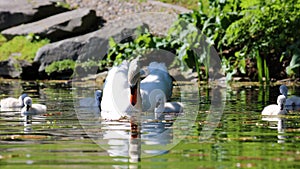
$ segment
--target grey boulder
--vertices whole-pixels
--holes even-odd
[[[46,67],[52,63],[56,61],[62,61],[60,60],[70,59],[75,61],[82,62],[90,60],[94,60],[99,61],[103,59],[107,52],[109,47],[108,43],[110,37],[115,39],[116,41],[120,41],[132,36],[133,36],[135,31],[139,28],[143,28],[148,27],[144,23],[138,22],[127,24],[125,21],[120,24],[108,24],[99,30],[80,36],[56,42],[46,45],[39,49],[35,57],[34,62],[39,63],[40,65],[38,71],[40,72],[44,72]]]
[[[13,38],[14,36],[23,35],[33,34],[41,37],[42,38],[47,38],[52,41],[56,41],[76,36],[87,33],[93,31],[97,29],[101,23],[94,10],[86,9],[82,8],[80,9],[74,10],[67,12],[62,13],[31,23],[25,24],[7,29],[1,32],[5,37],[9,39]]]
[[[10,59],[4,61],[0,61],[0,75],[1,77],[12,78],[19,78],[22,72],[22,69],[20,64],[17,60],[12,57],[8,58]]]
[[[38,20],[63,12],[67,11],[69,10],[58,5],[56,4],[60,2],[65,2],[62,0],[0,0],[0,31],[18,25]]]

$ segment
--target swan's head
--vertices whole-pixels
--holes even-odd
[[[96,90],[95,93],[95,98],[96,104],[99,108],[101,105],[102,91],[100,90]]]
[[[135,105],[137,102],[138,92],[139,88],[140,76],[140,65],[138,59],[135,59],[130,62],[128,70],[128,82],[130,89],[130,102],[132,106],[136,106]]]
[[[32,105],[32,99],[29,97],[25,97],[24,100],[24,104],[26,108],[27,112],[29,109]]]
[[[279,95],[277,99],[277,104],[280,106],[280,110],[283,110],[285,106],[286,98],[284,95]]]
[[[25,97],[29,97],[28,96],[27,94],[21,94],[23,95],[19,96],[19,101],[20,105],[22,105],[23,108],[24,106],[24,101]]]
[[[286,85],[281,85],[279,88],[281,94],[285,96],[286,97],[287,97],[288,91],[288,89]]]

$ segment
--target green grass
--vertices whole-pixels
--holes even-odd
[[[30,36],[24,37],[26,36],[17,36],[15,37],[11,40],[6,42],[5,38],[1,35],[0,36],[0,61],[7,60],[9,57],[13,57],[18,60],[25,60],[29,62],[33,62],[35,55],[39,48],[49,43],[50,41],[46,39],[40,40],[36,40]]]
[[[1,45],[7,41],[5,37],[1,34],[0,35],[0,45]]]

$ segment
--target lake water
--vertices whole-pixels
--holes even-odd
[[[276,122],[269,122],[262,120],[261,111],[266,105],[275,104],[279,93],[278,86],[265,87],[246,83],[233,84],[225,87],[221,87],[213,85],[203,85],[199,88],[194,84],[178,84],[175,88],[173,94],[173,101],[181,101],[184,105],[183,113],[167,113],[161,118],[155,119],[152,113],[146,112],[141,113],[141,120],[136,123],[138,127],[137,132],[133,131],[128,118],[121,121],[109,121],[101,120],[97,108],[93,107],[93,92],[101,86],[93,83],[43,82],[4,81],[0,82],[0,99],[10,96],[17,97],[24,92],[29,94],[35,103],[46,104],[48,109],[47,114],[32,117],[30,122],[24,124],[24,119],[17,110],[0,110],[0,168],[149,168],[266,168],[300,168],[300,110],[291,110],[288,115],[282,117],[284,128],[278,130]],[[300,95],[300,87],[289,86],[289,95]]]

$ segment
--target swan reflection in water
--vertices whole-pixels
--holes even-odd
[[[183,102],[171,102],[173,83],[166,67],[163,63],[152,62],[144,69],[137,58],[129,62],[124,61],[121,65],[113,67],[108,73],[103,88],[101,101],[91,98],[81,98],[78,103],[79,107],[75,109],[80,123],[90,137],[101,147],[105,149],[114,160],[124,162],[139,162],[143,158],[167,153],[172,148],[177,145],[181,138],[182,132],[186,132],[183,128],[187,129],[192,124],[191,121],[195,119],[194,114],[190,114],[183,110]],[[198,93],[190,89],[185,91],[185,94]],[[189,97],[189,102],[199,97]],[[143,80],[140,75],[147,75]],[[79,93],[86,92],[79,89]],[[102,106],[97,106],[98,102]],[[184,93],[181,89],[181,94]]]
[[[160,119],[155,119],[155,114],[153,113],[142,112],[137,116],[133,116],[129,119],[115,120],[106,120],[99,118],[99,116],[95,114],[95,109],[85,108],[82,107],[77,109],[81,112],[77,114],[79,120],[86,132],[100,147],[105,149],[109,155],[116,161],[133,163],[141,161],[141,158],[159,155],[167,153],[171,146],[176,145],[177,143],[173,133],[173,123],[176,117],[181,114],[175,113],[171,113],[163,114]]]
[[[32,126],[37,125],[43,124],[47,120],[47,116],[43,115],[21,115],[20,118],[21,123],[23,123],[24,129],[24,134],[28,134],[34,132],[32,128]]]
[[[105,123],[103,131],[103,139],[108,141],[109,148],[108,149],[109,155],[115,157],[121,156],[129,158],[129,162],[137,162],[141,160],[141,157],[149,157],[164,154],[168,152],[168,145],[172,143],[173,139],[173,135],[172,122],[158,121],[152,120],[154,121],[147,121],[141,122],[137,120],[130,120],[129,124],[125,125],[124,128],[120,128],[112,131],[111,124]],[[124,161],[125,160],[121,158],[116,160]],[[126,127],[128,127],[129,131],[126,131]]]
[[[32,133],[32,125],[40,124],[45,122],[46,118],[46,116],[40,115],[22,114],[20,113],[21,109],[21,108],[12,107],[10,108],[1,108],[0,111],[0,115],[3,120],[11,121],[12,120],[16,121],[15,120],[19,121],[20,125],[24,126],[24,134],[27,134]]]
[[[285,135],[286,123],[285,115],[281,115],[281,116],[278,115],[277,117],[271,116],[265,116],[261,119],[264,121],[267,121],[268,123],[269,128],[272,129],[277,129],[278,134],[277,137],[278,138],[277,142],[280,143],[284,143],[287,138]]]

